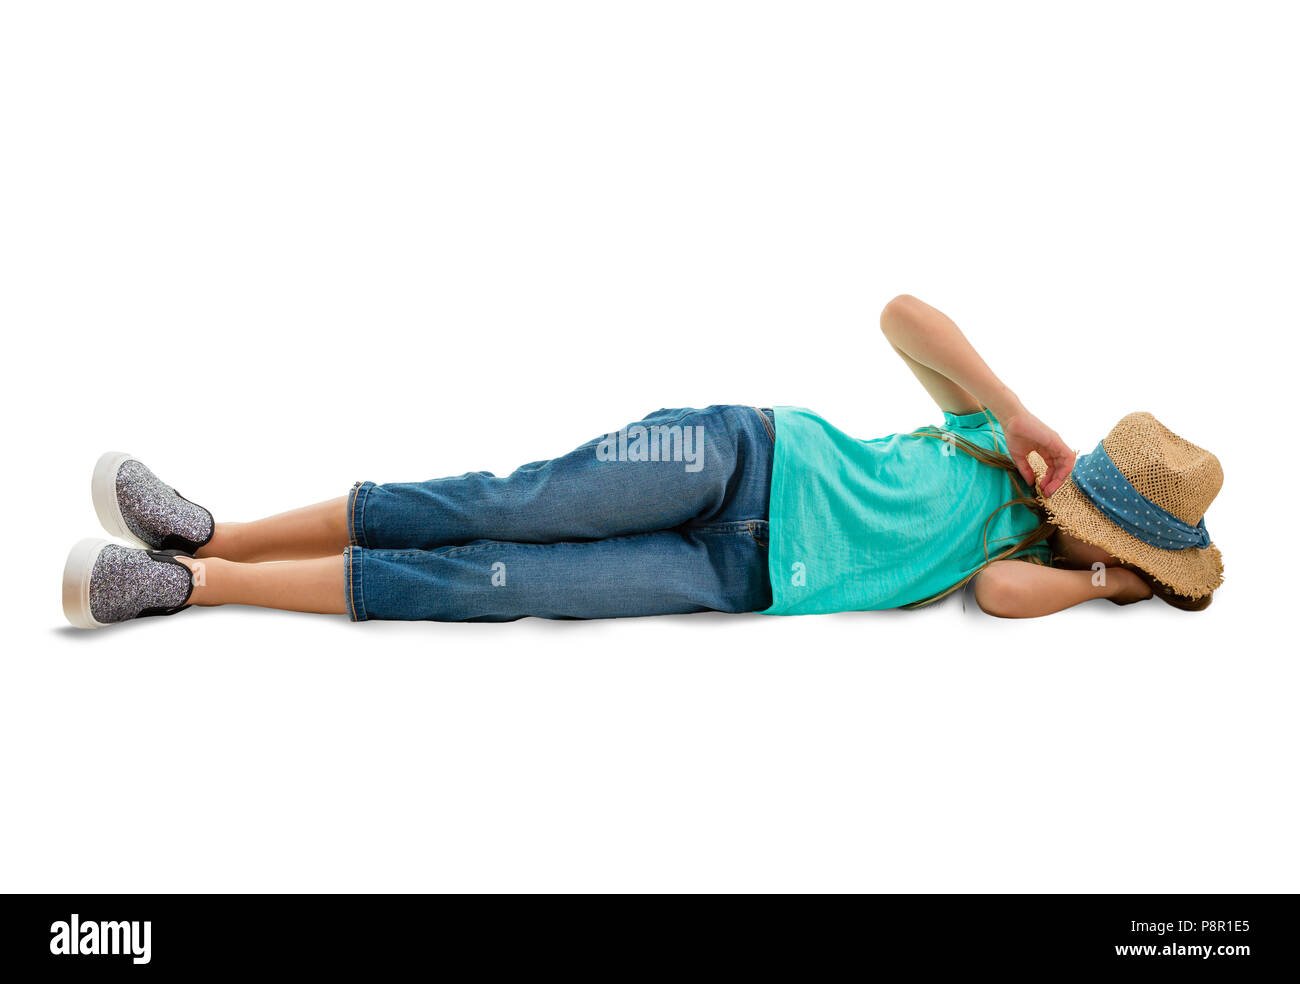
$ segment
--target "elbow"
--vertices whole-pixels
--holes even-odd
[[[889,301],[882,310],[880,316],[880,328],[887,338],[891,338],[891,333],[894,329],[903,324],[915,313],[917,305],[921,303],[918,299],[909,294],[900,294]]]
[[[1003,618],[1019,618],[1026,617],[1023,602],[1023,593],[1003,569],[993,567],[981,572],[975,580],[975,599],[981,610],[990,615]]]

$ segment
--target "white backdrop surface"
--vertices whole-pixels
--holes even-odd
[[[680,3],[64,4],[6,5],[0,21],[0,320],[4,325],[9,543],[0,688],[0,889],[11,891],[461,890],[1294,891],[1300,886],[1291,552],[1297,181],[1295,25],[1285,5]],[[1143,409],[1220,456],[1228,478],[1206,522],[1225,556],[1227,582],[1205,614],[1096,602],[1042,621],[999,622],[957,598],[933,610],[782,619],[712,615],[590,623],[384,624],[250,610],[196,611],[88,634],[64,628],[57,586],[67,546],[98,531],[88,492],[90,466],[105,449],[129,450],[220,518],[247,519],[344,493],[355,479],[413,480],[546,458],[661,406],[803,404],[864,438],[935,422],[939,415],[875,329],[883,302],[906,290],[947,311],[1028,406],[1085,451],[1125,412]]]

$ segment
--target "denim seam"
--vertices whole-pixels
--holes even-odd
[[[354,609],[358,614],[358,620],[368,620],[368,614],[364,600],[364,553],[361,553],[358,560],[356,579],[356,597],[354,601]]]
[[[349,535],[351,544],[366,547],[370,546],[365,535],[364,520],[365,507],[373,484],[359,481],[354,485],[349,502]]]
[[[368,615],[365,609],[363,593],[364,560],[359,548],[351,545],[346,551],[348,578],[348,608],[351,619],[358,622],[368,620]]]
[[[727,522],[689,526],[685,528],[687,532],[702,534],[715,534],[748,533],[753,534],[755,523],[766,523],[766,520],[737,520]]]
[[[362,482],[358,481],[352,486],[348,496],[347,507],[347,519],[349,542],[350,546],[355,544],[355,529],[354,525],[355,513],[355,499]]]
[[[752,407],[761,419],[765,430],[768,435],[770,440],[775,444],[775,432],[773,423],[763,411],[763,410],[757,407]]]
[[[348,617],[355,622],[355,615],[352,602],[352,546],[348,546],[343,550],[345,566],[345,599]]]

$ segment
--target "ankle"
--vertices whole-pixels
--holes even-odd
[[[227,561],[211,557],[205,558],[194,558],[179,556],[175,560],[191,570],[191,593],[188,604],[199,606],[215,606],[223,603],[215,587],[221,583],[223,569],[229,566]]]
[[[244,547],[243,529],[247,524],[234,522],[214,523],[212,538],[194,554],[196,558],[243,559],[242,554]]]

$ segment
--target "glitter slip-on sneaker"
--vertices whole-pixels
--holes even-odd
[[[105,530],[125,540],[156,550],[174,550],[191,555],[211,539],[214,529],[213,517],[209,511],[185,498],[161,481],[139,461],[127,453],[107,452],[96,464],[92,480],[92,498],[96,512]]]
[[[63,609],[68,620],[77,628],[92,629],[140,617],[173,614],[185,608],[193,589],[191,570],[165,552],[133,548],[94,538],[79,541],[68,554],[63,576]]]

